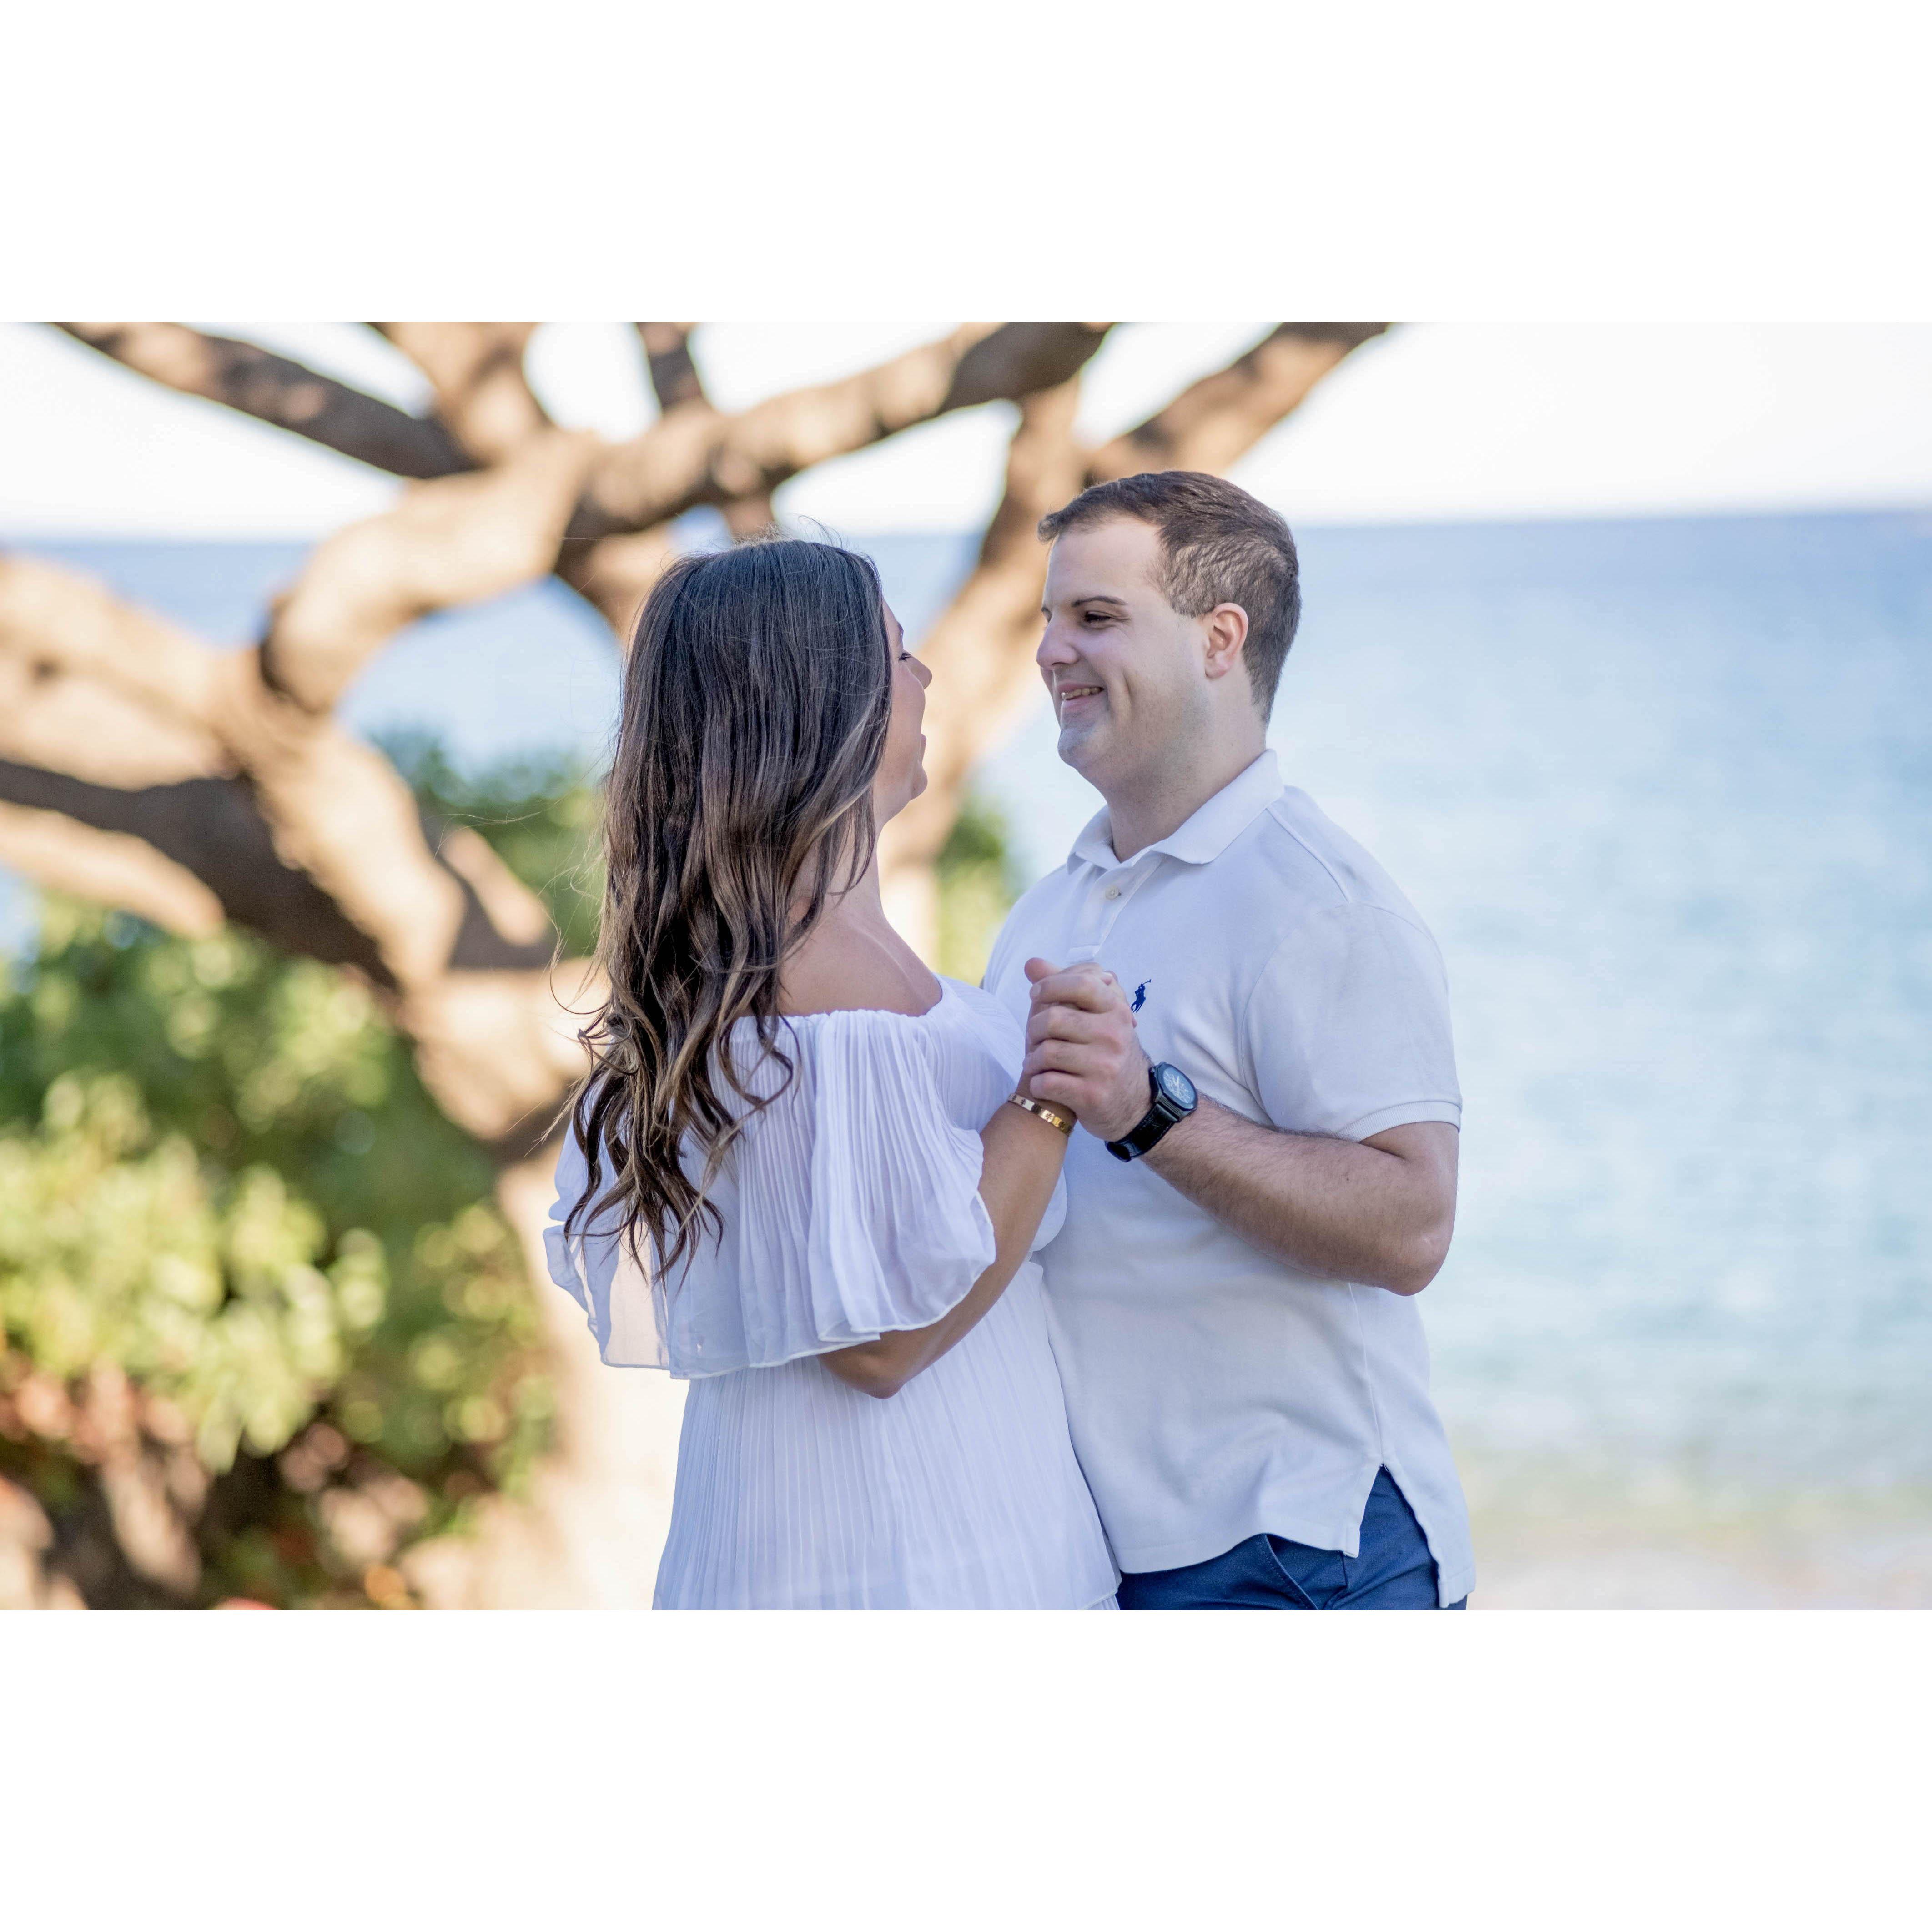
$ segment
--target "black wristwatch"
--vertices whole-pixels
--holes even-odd
[[[1150,1105],[1148,1111],[1131,1131],[1121,1138],[1105,1142],[1108,1151],[1124,1162],[1150,1151],[1172,1127],[1192,1113],[1198,1105],[1196,1090],[1186,1075],[1170,1064],[1159,1062],[1150,1068]]]

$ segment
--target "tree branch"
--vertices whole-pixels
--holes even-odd
[[[1087,480],[1096,482],[1157,470],[1185,469],[1222,473],[1302,402],[1320,379],[1363,343],[1386,331],[1387,323],[1283,323],[1229,366],[1192,384],[1155,415],[1094,454]]]
[[[332,706],[371,654],[410,622],[437,609],[487,600],[549,573],[586,471],[600,444],[593,435],[547,430],[539,426],[493,468],[479,473],[449,474],[416,484],[392,508],[340,530],[314,551],[272,621],[265,662],[270,677],[299,704],[318,712]],[[86,580],[30,560],[0,558],[0,647],[10,624],[76,668],[92,665],[146,697],[204,712],[208,693],[196,682],[211,674],[213,659],[200,642],[121,603]],[[393,325],[464,399],[458,412],[465,425],[487,441],[482,424],[504,417],[502,399],[522,382],[507,375],[501,359],[522,326],[500,327],[480,346],[456,325]]]
[[[650,380],[662,414],[668,414],[674,410],[691,404],[708,404],[708,398],[688,346],[694,325],[680,322],[639,322],[634,325],[644,351]]]
[[[578,1031],[602,1003],[604,988],[594,962],[573,958],[538,970],[454,972],[411,992],[402,1006],[402,1024],[414,1042],[421,1075],[449,1117],[487,1144],[500,1161],[521,1159],[544,1144],[553,1129],[554,1112],[586,1063]]]
[[[1073,434],[1079,387],[1078,377],[1024,399],[1010,447],[1004,493],[982,543],[978,562],[924,641],[920,653],[944,697],[927,712],[926,790],[889,824],[881,842],[887,876],[927,866],[936,858],[957,814],[961,792],[974,764],[1000,734],[1036,679],[1031,652],[1037,636],[1047,552],[1036,536],[1039,518],[1078,491],[1085,473],[1088,455]]]
[[[792,392],[733,416],[692,406],[680,356],[695,380],[686,325],[638,325],[664,331],[664,394],[682,398],[640,437],[598,454],[556,571],[602,611],[620,636],[671,552],[661,527],[693,507],[719,506],[734,536],[747,536],[771,521],[771,491],[799,471],[952,410],[1052,386],[1073,375],[1101,344],[1110,324],[1030,323],[966,326],[945,339],[841,382]],[[530,326],[399,323],[378,326],[428,372],[449,423],[413,418],[257,347],[165,324],[66,326],[89,345],[164,384],[214,399],[404,475],[432,480],[477,466],[472,454],[494,460],[538,438],[547,420],[522,374],[521,357]],[[352,606],[340,648],[320,643],[320,612],[314,604],[292,614],[304,648],[270,662],[310,704],[341,688],[383,638],[423,610],[470,598],[432,570],[411,587],[371,554],[388,541],[346,531],[338,543],[355,538],[356,563],[319,587],[316,604]],[[298,655],[318,668],[312,685],[291,666]],[[464,584],[490,580],[458,566]]]
[[[408,356],[429,378],[436,395],[436,415],[469,454],[484,464],[500,462],[553,424],[530,386],[524,368],[524,354],[536,324],[412,322],[374,324],[378,332]]]
[[[693,324],[640,322],[635,326],[645,350],[651,382],[662,415],[676,410],[702,410],[716,417],[689,346]],[[775,524],[775,512],[770,490],[763,488],[722,505],[722,512],[729,533],[737,541],[758,534]]]
[[[218,656],[200,640],[144,609],[124,602],[91,578],[28,555],[0,553],[0,674],[25,681],[16,689],[16,704],[62,676],[80,678],[110,688],[148,716],[149,730],[172,733],[174,743],[201,746],[188,769],[212,769],[215,755],[207,732],[218,679]]]
[[[212,891],[228,916],[293,952],[359,966],[379,983],[403,987],[452,969],[528,968],[549,958],[548,926],[539,903],[484,845],[424,824],[408,788],[382,755],[265,684],[257,652],[218,652],[71,573],[27,557],[0,557],[0,801],[40,812],[60,812],[96,832],[139,838]],[[456,842],[446,857],[435,848],[446,836]]]
[[[125,788],[167,783],[219,773],[230,766],[224,749],[212,732],[188,728],[148,707],[113,686],[91,677],[71,674],[46,662],[30,662],[0,650],[0,757],[66,772],[91,782]]]
[[[164,322],[68,322],[52,325],[100,353],[162,386],[226,406],[396,476],[430,479],[474,466],[441,423],[417,417],[256,345]]]
[[[127,910],[183,937],[204,937],[220,928],[224,910],[217,896],[190,872],[161,854],[146,838],[94,830],[58,811],[32,808],[0,800],[0,862],[44,886]],[[0,792],[15,769],[0,761]]]
[[[790,392],[730,416],[675,410],[632,442],[607,450],[594,466],[568,537],[580,541],[648,529],[703,505],[722,505],[769,491],[812,465],[862,448],[940,415],[992,400],[1011,400],[1070,380],[1097,350],[1109,325],[1031,323],[965,326],[945,338],[841,382]]]
[[[557,562],[563,530],[598,442],[588,433],[543,430],[488,471],[414,485],[392,509],[343,530],[319,545],[274,612],[263,650],[263,673],[272,686],[318,716],[332,708],[370,656],[410,622],[434,610],[488,600],[548,574]]]
[[[595,1004],[596,968],[589,961],[552,962],[547,918],[543,938],[512,944],[496,929],[466,878],[466,909],[444,970],[400,988],[382,951],[308,876],[281,862],[253,794],[242,780],[207,781],[122,791],[0,760],[0,861],[49,887],[124,909],[186,937],[206,936],[227,920],[252,930],[291,955],[357,968],[389,996],[391,1008],[413,1043],[422,1076],[448,1116],[508,1160],[524,1157],[549,1132],[551,1112],[583,1064],[575,1030]],[[505,906],[504,880],[516,894],[526,892],[475,834],[448,827],[443,837],[468,871],[482,870],[497,915],[510,913],[528,935],[529,908]]]
[[[676,549],[665,526],[678,514],[705,502],[718,505],[734,537],[753,535],[772,523],[771,494],[778,483],[813,464],[874,442],[946,410],[1031,392],[1072,378],[1102,343],[1109,325],[1045,324],[966,326],[945,340],[840,383],[793,392],[733,417],[712,411],[689,348],[689,324],[637,323],[664,416],[650,431],[598,459],[586,498],[562,546],[556,574],[600,610],[622,644],[640,605]]]
[[[598,610],[622,646],[626,646],[636,615],[660,574],[678,552],[668,523],[660,523],[640,532],[563,543],[555,574]],[[646,357],[649,378],[662,416],[688,411],[688,422],[701,415],[718,420],[689,346],[694,324],[640,321],[634,325]],[[726,526],[735,539],[755,535],[775,524],[771,493],[761,490],[722,506]]]
[[[148,905],[116,896],[100,865],[90,862],[91,842],[131,868],[130,848],[142,850],[177,898],[184,894],[184,878],[198,889],[192,903],[255,932],[292,955],[358,967],[379,986],[393,983],[374,945],[309,878],[278,858],[271,832],[245,782],[238,779],[203,778],[131,788],[116,788],[9,761],[0,761],[0,800],[24,817],[58,820],[74,826],[77,842],[64,848],[45,842],[40,862],[28,868],[45,885],[124,905],[177,931],[194,930],[181,916],[160,917]]]
[[[610,626],[622,649],[628,650],[632,628],[642,604],[664,568],[677,554],[677,546],[668,524],[633,535],[610,536],[587,543],[566,541],[561,546],[555,574],[596,608]]]

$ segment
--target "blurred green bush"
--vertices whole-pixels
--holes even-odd
[[[46,1561],[92,1604],[208,1603],[236,1594],[285,1605],[405,1600],[395,1558],[414,1540],[458,1526],[476,1497],[521,1483],[546,1440],[550,1404],[520,1247],[492,1201],[490,1162],[430,1100],[402,1042],[358,980],[332,967],[284,957],[236,928],[196,941],[49,896],[32,953],[4,964],[0,1016],[0,1475],[32,1494],[53,1532]],[[562,760],[523,760],[464,779],[430,740],[389,742],[428,812],[475,826],[546,902],[572,947],[593,943],[598,884],[591,855],[596,795]]]
[[[1010,854],[1009,829],[996,808],[978,794],[969,793],[938,860],[939,971],[976,985],[983,975],[993,941],[1024,883],[1017,878]]]

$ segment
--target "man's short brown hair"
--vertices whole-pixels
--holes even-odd
[[[1288,526],[1276,513],[1246,491],[1220,477],[1204,472],[1171,470],[1137,475],[1094,485],[1040,521],[1039,536],[1050,543],[1068,530],[1124,516],[1151,524],[1160,534],[1164,560],[1159,584],[1174,610],[1186,616],[1202,616],[1223,602],[1239,604],[1246,614],[1250,626],[1244,654],[1254,700],[1264,718],[1270,711],[1282,666],[1298,626],[1300,608],[1298,554]]]

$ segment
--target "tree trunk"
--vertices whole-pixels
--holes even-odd
[[[556,1402],[555,1451],[542,1464],[527,1499],[496,1496],[485,1502],[473,1534],[442,1537],[418,1546],[404,1562],[404,1574],[428,1605],[437,1608],[648,1609],[669,1518],[684,1386],[658,1370],[607,1368],[574,1300],[548,1278],[543,1233],[552,1197],[555,1145],[502,1172],[497,1199],[524,1243],[550,1352]]]

